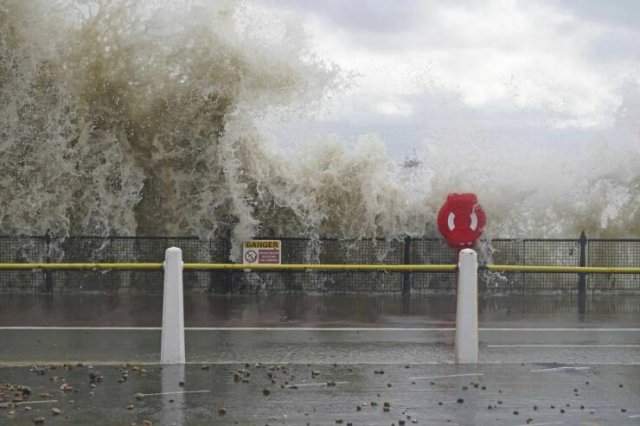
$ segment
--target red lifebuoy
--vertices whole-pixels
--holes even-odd
[[[440,232],[446,240],[450,247],[459,249],[472,247],[481,235],[486,224],[486,216],[478,201],[477,197],[474,193],[454,194],[448,194],[447,199],[439,211],[437,219],[438,227]]]

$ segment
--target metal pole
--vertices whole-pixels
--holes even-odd
[[[458,277],[455,345],[457,363],[478,363],[478,347],[479,343],[478,332],[478,263],[476,251],[469,249],[464,249],[459,252]]]
[[[51,260],[50,254],[51,244],[51,235],[50,230],[47,230],[45,234],[45,262],[50,264]],[[53,291],[53,281],[50,270],[45,270],[44,273],[45,287],[45,291],[49,293]]]
[[[578,273],[578,311],[580,315],[585,314],[586,310],[586,273]],[[587,263],[587,247],[588,241],[586,236],[585,231],[582,231],[579,241],[580,247],[580,251],[579,266],[585,267]]]
[[[404,240],[404,264],[406,265],[411,263],[411,240],[408,235]],[[411,280],[410,282],[411,277],[409,272],[405,272],[403,275],[403,281],[402,294],[406,296],[410,294],[411,288]]]

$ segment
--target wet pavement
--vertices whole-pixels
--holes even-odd
[[[408,297],[392,295],[338,295],[314,296],[299,294],[284,295],[224,296],[188,292],[184,294],[185,310],[185,325],[195,327],[220,326],[256,326],[287,327],[310,326],[425,327],[453,327],[455,320],[455,295],[412,295]],[[96,295],[86,294],[20,295],[0,294],[0,326],[123,326],[154,327],[161,323],[162,297],[157,295],[114,294]],[[640,295],[592,294],[587,300],[587,313],[578,314],[576,295],[522,295],[481,297],[479,301],[479,320],[482,327],[576,327],[593,326],[620,327],[640,325]]]
[[[413,296],[409,299],[395,296],[255,296],[227,297],[185,294],[187,367],[159,367],[161,299],[155,296],[81,295],[26,296],[4,295],[0,297],[0,425],[32,425],[37,417],[43,417],[46,424],[143,425],[146,419],[154,425],[410,425],[640,425],[640,298],[636,296],[603,295],[589,300],[587,313],[579,316],[575,298],[563,296],[516,296],[481,299],[480,303],[480,364],[476,366],[455,366],[453,349],[455,302],[451,296]],[[51,370],[45,366],[54,363],[74,365]],[[16,391],[26,400],[14,402]],[[28,394],[15,386],[29,386]]]
[[[10,399],[18,392],[17,402],[0,404],[0,424],[31,425],[41,416],[47,425],[129,425],[134,424],[173,425],[414,425],[638,425],[640,421],[640,366],[622,366],[496,365],[465,366],[443,365],[301,365],[237,364],[233,365],[197,365],[159,368],[146,366],[49,368],[0,368],[0,386],[5,385],[4,399]],[[6,383],[28,386],[28,395],[21,390],[7,392]]]
[[[190,329],[186,331],[186,353],[188,362],[228,363],[247,362],[314,364],[330,364],[336,362],[346,364],[454,363],[454,329],[398,329],[380,328],[374,329],[264,328],[228,329]],[[627,329],[566,329],[562,330],[538,329],[480,329],[480,363],[517,363],[554,362],[600,364],[640,364],[640,328]],[[0,365],[25,365],[50,362],[62,363],[89,362],[94,363],[157,362],[160,357],[160,329],[42,329],[0,329]]]

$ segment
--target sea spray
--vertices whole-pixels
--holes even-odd
[[[461,120],[458,128],[426,140],[406,162],[394,162],[384,146],[392,144],[371,133],[348,139],[313,134],[293,147],[274,147],[262,133],[261,120],[268,116],[312,119],[323,99],[350,83],[341,71],[310,51],[303,31],[294,18],[246,2],[90,1],[0,0],[0,201],[0,234],[74,235],[195,235],[204,239],[231,236],[233,243],[232,259],[237,259],[240,242],[257,236],[303,236],[311,239],[305,261],[318,260],[320,251],[319,236],[347,239],[435,236],[434,217],[448,192],[476,191],[489,217],[488,237],[575,237],[583,228],[591,236],[640,237],[640,203],[638,109],[637,81],[629,81],[613,132],[594,132],[596,140],[561,144],[550,141],[533,144],[469,127]]]

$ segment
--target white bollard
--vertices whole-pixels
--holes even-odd
[[[478,357],[478,266],[477,255],[475,251],[470,249],[465,249],[460,251],[459,255],[457,293],[456,334],[455,344],[456,352],[456,363],[478,363]]]
[[[182,250],[176,247],[170,247],[165,251],[164,274],[164,284],[163,307],[161,341],[161,364],[185,364],[185,359],[184,308],[183,299],[183,271]]]

